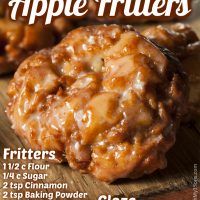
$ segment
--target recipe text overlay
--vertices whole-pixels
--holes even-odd
[[[10,16],[12,20],[17,20],[18,17],[22,18],[28,22],[28,24],[32,24],[36,23],[38,19],[42,19],[45,24],[49,24],[56,18],[61,16],[72,17],[70,18],[78,17],[82,17],[92,13],[97,17],[115,17],[119,16],[124,17],[129,17],[146,18],[150,17],[165,18],[174,17],[178,18],[188,16],[191,12],[191,0],[8,0],[8,5]]]
[[[2,175],[1,173],[2,181],[2,199],[39,199],[37,200],[46,199],[50,200],[57,199],[88,199],[88,193],[74,188],[75,182],[69,178],[65,182],[59,175],[51,177],[55,169],[51,163],[44,162],[44,160],[56,160],[56,151],[43,151],[19,148],[13,150],[9,148],[4,148],[3,157],[4,161],[2,164]]]

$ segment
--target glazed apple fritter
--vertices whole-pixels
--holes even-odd
[[[5,17],[0,19],[0,75],[8,73],[16,70],[20,63],[26,58],[31,55],[36,51],[53,46],[53,45],[57,44],[66,33],[74,27],[71,22],[62,17],[58,18],[54,22],[51,26],[45,26],[40,22],[30,26],[22,21],[12,21]]]
[[[165,48],[167,48],[175,54],[181,61],[184,69],[187,73],[189,77],[189,86],[190,90],[189,95],[190,118],[196,117],[195,116],[200,114],[200,89],[199,91],[200,85],[200,70],[199,66],[200,60],[199,58],[200,54],[200,41],[196,33],[192,30],[190,26],[178,23],[168,28],[163,27],[161,25],[144,30],[143,34],[157,44]]]
[[[90,174],[103,181],[111,182],[119,178],[128,177],[135,178],[166,167],[165,154],[175,142],[175,134],[182,116],[187,111],[187,98],[188,94],[187,77],[183,70],[179,61],[168,51],[164,51],[134,30],[132,26],[104,25],[77,28],[72,31],[54,48],[47,50],[43,50],[26,59],[20,66],[9,85],[8,92],[10,100],[7,110],[7,114],[12,123],[12,127],[18,135],[25,139],[33,149],[54,150],[65,159],[66,158],[71,167]]]
[[[149,28],[145,30],[144,30],[142,34],[159,45],[172,51],[176,56],[182,60],[182,59],[187,58],[192,55],[200,52],[200,42],[198,37],[194,31],[193,31],[189,25],[186,25],[181,23],[177,23],[171,26],[172,27],[167,28],[161,25],[154,27]]]
[[[0,74],[2,74],[7,73],[16,69],[17,67],[23,60],[34,52],[43,48],[52,46],[54,43],[54,38],[52,34],[52,33],[48,27],[43,27],[42,24],[37,23],[37,24],[32,26],[24,25],[23,23],[19,22],[13,22],[9,20],[5,19],[0,19]]]

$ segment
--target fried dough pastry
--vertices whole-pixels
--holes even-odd
[[[30,26],[21,21],[11,21],[5,17],[0,20],[0,75],[8,73],[17,69],[18,65],[26,58],[31,55],[36,51],[53,46],[60,41],[65,34],[73,27],[72,23],[62,17],[58,18],[54,22],[51,26],[45,26],[39,22],[34,25]]]
[[[20,22],[14,22],[4,18],[0,20],[0,74],[8,73],[9,72],[15,70],[22,60],[23,60],[34,52],[43,48],[52,46],[54,43],[54,38],[52,32],[49,27],[45,27],[38,23],[32,26],[29,26],[24,24]]]
[[[66,158],[71,168],[90,174],[103,181],[112,182],[117,179],[127,177],[136,178],[141,176],[166,167],[165,154],[175,142],[175,134],[182,116],[187,110],[187,78],[178,60],[168,52],[161,49],[142,36],[130,26],[101,25],[78,28],[72,31],[56,46],[49,50],[43,50],[25,60],[18,69],[9,85],[8,92],[10,100],[7,110],[7,114],[12,123],[12,127],[18,135],[26,140],[32,148],[44,150],[55,150],[58,155],[63,155],[63,159]]]
[[[176,54],[176,56],[182,59],[183,58],[187,58],[187,57],[200,52],[200,42],[198,37],[194,31],[193,31],[189,25],[186,25],[181,23],[177,23],[168,28],[164,27],[161,25],[154,27],[149,28],[145,30],[144,30],[142,34],[159,45],[170,50],[171,51]]]
[[[200,55],[200,41],[198,37],[194,31],[193,31],[189,25],[186,25],[179,23],[167,28],[160,25],[156,27],[152,27],[148,29],[144,30],[143,34],[150,39],[155,42],[159,45],[170,50],[178,57],[179,57],[183,65],[184,70],[186,71],[189,77],[189,84],[190,92],[189,96],[190,110],[191,117],[195,117],[196,114],[200,116],[200,89],[199,91],[200,85],[200,67],[199,69],[200,61],[199,57]]]

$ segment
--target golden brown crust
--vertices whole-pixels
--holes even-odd
[[[200,40],[196,34],[189,25],[177,23],[172,26],[167,28],[162,26],[161,25],[144,30],[143,34],[147,37],[154,42],[165,48],[167,48],[171,51],[178,57],[179,57],[183,65],[184,69],[188,74],[189,78],[189,86],[190,90],[189,97],[189,101],[190,105],[189,106],[191,112],[187,113],[186,120],[197,117],[195,116],[200,114],[199,104],[200,102],[200,74],[199,65],[200,61],[199,57],[200,53]]]
[[[171,51],[176,54],[177,57],[182,58],[190,56],[199,52],[200,50],[200,42],[198,37],[194,31],[193,31],[189,25],[186,25],[181,23],[177,23],[168,28],[161,25],[155,26],[157,27],[152,27],[145,30],[144,30],[142,34],[154,42],[155,42],[159,45],[165,48],[167,48]]]
[[[65,154],[69,164],[73,168],[85,172],[90,173],[100,180],[111,182],[119,178],[128,177],[136,177],[149,173],[166,166],[165,154],[175,141],[175,133],[179,125],[180,118],[185,111],[187,102],[187,81],[179,62],[150,42],[138,33],[130,26],[102,25],[79,28],[70,32],[60,44],[49,50],[44,50],[31,56],[21,64],[9,86],[8,91],[10,102],[7,108],[7,113],[12,123],[12,127],[18,135],[26,139],[30,144],[32,148],[39,149],[54,150]]]
[[[23,60],[34,52],[43,48],[52,46],[54,43],[54,38],[51,31],[49,27],[43,27],[42,24],[38,23],[36,25],[30,26],[24,24],[20,22],[13,22],[7,19],[0,19],[0,44],[1,48],[0,55],[0,74],[7,73],[17,68],[21,61]]]
[[[0,19],[0,75],[8,73],[17,69],[18,65],[26,58],[31,55],[36,51],[53,46],[55,44],[62,39],[62,37],[74,26],[68,21],[61,17],[55,20],[51,26],[44,26],[40,21],[34,25],[28,25],[23,22],[19,21],[12,21],[6,18]]]

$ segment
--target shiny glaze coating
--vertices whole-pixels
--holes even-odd
[[[20,63],[26,58],[31,55],[35,52],[41,49],[50,47],[58,43],[61,39],[68,31],[72,29],[73,25],[67,20],[62,17],[57,19],[49,26],[44,26],[40,21],[34,25],[28,25],[21,21],[11,21],[5,17],[0,19],[0,75],[8,73],[16,70]]]
[[[198,53],[200,52],[200,42],[198,37],[196,34],[189,25],[184,24],[180,23],[177,23],[167,28],[161,25],[156,26],[146,29],[141,33],[145,36],[160,46],[164,48],[166,48],[173,52],[177,57],[182,59]]]
[[[23,60],[34,52],[43,48],[52,46],[54,43],[54,38],[52,33],[49,28],[50,27],[44,27],[40,24],[38,23],[32,26],[29,26],[24,24],[20,22],[14,22],[10,20],[2,18],[1,20],[0,18],[0,74],[4,74],[14,70],[17,68],[21,61],[23,61]]]
[[[70,166],[83,172],[91,174],[102,181],[111,182],[119,178],[129,177],[134,178],[151,173],[156,170],[166,167],[165,154],[175,142],[175,134],[182,116],[186,112],[187,102],[187,79],[178,60],[167,51],[163,51],[155,45],[135,31],[132,26],[102,25],[77,28],[72,31],[56,46],[49,50],[43,50],[26,59],[20,66],[9,85],[8,92],[10,100],[7,110],[7,114],[12,123],[12,127],[18,135],[25,139],[33,149],[55,150],[59,156],[66,158]]]

